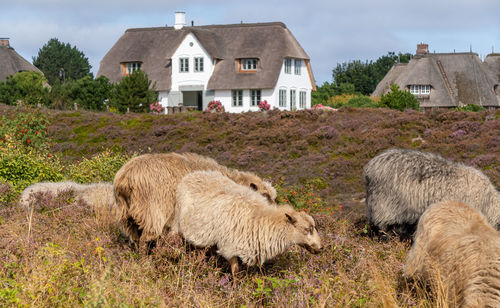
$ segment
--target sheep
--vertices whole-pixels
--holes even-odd
[[[493,228],[482,214],[470,206],[456,201],[444,201],[432,205],[424,212],[419,221],[413,245],[407,257],[407,261],[404,270],[404,276],[431,283],[435,287],[444,289],[448,300],[453,306],[464,307],[500,307],[500,233]]]
[[[368,221],[376,233],[379,229],[385,232],[393,230],[402,237],[406,237],[412,234],[419,218],[428,206],[436,202],[448,200],[455,200],[464,202],[481,211],[493,226],[497,226],[500,222],[500,196],[488,178],[480,171],[472,167],[450,161],[433,153],[402,149],[390,149],[376,156],[365,166],[363,175],[366,185],[366,205]]]
[[[182,177],[191,172],[199,170],[218,170],[236,182],[252,188],[265,196],[269,202],[274,202],[276,195],[276,191],[269,182],[264,181],[254,174],[249,172],[243,172],[225,167],[219,164],[213,159],[192,153],[179,154],[175,153],[163,154],[147,154],[136,157],[127,162],[117,173],[114,180],[115,197],[120,219],[119,218],[121,229],[141,252],[148,252],[151,243],[157,240],[165,230],[169,230],[172,226],[172,222],[174,215],[176,188]]]
[[[118,213],[115,204],[113,185],[110,183],[79,184],[71,181],[67,181],[63,182],[45,182],[35,183],[22,191],[18,204],[28,210],[31,209],[34,194],[47,192],[56,195],[64,191],[73,191],[76,197],[91,205],[96,213],[105,214],[109,213],[111,217],[116,217]]]
[[[186,175],[178,185],[176,197],[177,204],[173,230],[182,236],[188,242],[197,247],[217,247],[218,251],[230,264],[233,278],[239,269],[238,258],[246,265],[251,266],[263,263],[286,251],[290,246],[299,245],[315,253],[322,249],[320,237],[312,217],[303,212],[298,212],[288,205],[272,205],[261,195],[246,186],[236,183],[218,171],[198,171]]]

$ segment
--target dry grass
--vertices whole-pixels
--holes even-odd
[[[407,287],[400,276],[409,244],[395,241],[381,242],[366,236],[361,204],[334,214],[314,213],[325,248],[321,254],[312,255],[300,248],[295,248],[261,268],[249,268],[242,272],[237,283],[233,284],[227,262],[206,250],[194,249],[184,244],[180,238],[173,236],[164,236],[150,256],[138,256],[121,237],[113,218],[100,210],[96,212],[88,205],[71,197],[71,193],[64,192],[57,196],[40,194],[32,213],[17,207],[3,207],[0,214],[0,305],[7,306],[67,307],[72,306],[149,306],[168,307],[185,306],[208,307],[244,306],[356,307],[375,306],[393,307],[397,306],[442,307],[424,287]]]

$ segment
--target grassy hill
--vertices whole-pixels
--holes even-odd
[[[399,147],[436,152],[452,160],[467,163],[484,171],[496,186],[500,186],[500,112],[475,113],[451,111],[401,112],[384,109],[342,109],[337,112],[314,111],[229,114],[199,113],[170,115],[134,114],[119,115],[110,113],[43,111],[49,119],[47,134],[51,141],[48,155],[59,157],[56,164],[61,178],[83,182],[101,180],[110,181],[114,171],[132,155],[150,152],[190,151],[209,156],[230,167],[256,172],[276,184],[281,199],[286,199],[297,207],[311,212],[318,224],[325,249],[320,255],[310,255],[297,247],[262,268],[251,268],[243,272],[237,285],[231,284],[229,267],[225,261],[202,250],[192,250],[175,237],[165,236],[150,256],[139,256],[121,239],[115,221],[67,194],[41,197],[36,211],[28,213],[9,202],[0,206],[0,305],[19,306],[237,306],[247,305],[364,307],[369,306],[434,306],[442,304],[442,298],[424,289],[402,282],[401,271],[410,244],[393,241],[383,242],[367,237],[364,221],[364,199],[363,167],[374,155],[388,148]],[[22,110],[0,105],[0,116],[15,117]]]

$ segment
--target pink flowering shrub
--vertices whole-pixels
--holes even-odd
[[[165,108],[157,101],[157,102],[150,104],[150,111],[157,114],[160,114],[164,112]]]
[[[213,100],[208,103],[207,109],[208,111],[221,112],[225,112],[225,109],[221,102],[218,100]]]
[[[266,101],[268,100],[265,100],[260,102],[259,101],[258,106],[260,111],[265,111],[270,110],[270,104]]]

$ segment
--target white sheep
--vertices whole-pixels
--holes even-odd
[[[269,203],[267,199],[247,186],[238,184],[217,171],[198,171],[186,175],[178,185],[176,196],[176,211],[174,221],[173,231],[181,234],[187,241],[195,246],[202,247],[216,246],[219,254],[229,261],[233,276],[238,270],[238,256],[244,264],[251,266],[263,263],[284,252],[293,245],[299,245],[313,252],[318,252],[321,248],[321,241],[312,217],[303,212],[298,212],[288,205],[274,205]]]

